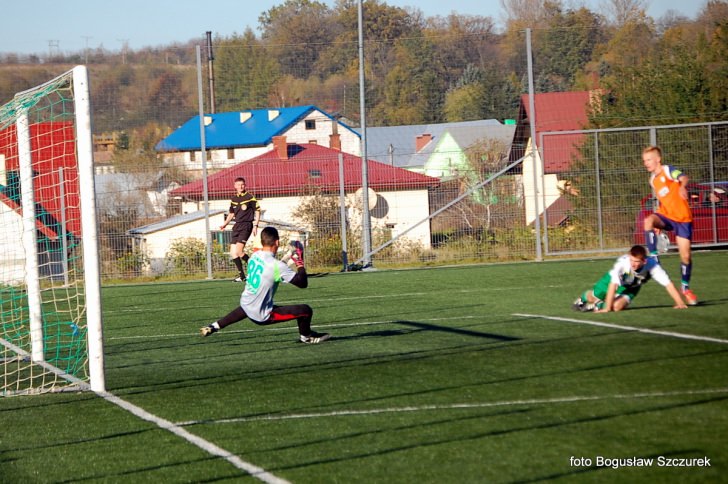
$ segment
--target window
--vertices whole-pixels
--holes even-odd
[[[190,154],[190,161],[192,162],[196,161],[196,153],[195,151],[191,151]]]
[[[228,148],[227,151],[227,159],[230,160],[231,160],[235,159],[235,150],[232,148]]]
[[[305,120],[305,129],[308,130],[315,130],[316,128],[316,121],[314,120]]]
[[[316,169],[310,169],[312,170],[308,170],[309,177],[312,178],[320,178],[322,175],[320,170]]]
[[[317,145],[317,140],[309,140],[308,143],[310,144]]]

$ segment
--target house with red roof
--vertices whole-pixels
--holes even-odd
[[[342,184],[345,193],[350,226],[358,227],[361,223],[361,200],[358,195],[362,186],[362,162],[361,157],[317,144],[289,142],[285,136],[276,136],[272,139],[273,149],[251,159],[213,174],[207,177],[209,208],[215,218],[210,227],[218,228],[225,218],[231,198],[235,192],[233,186],[236,177],[246,178],[246,188],[258,198],[262,210],[261,219],[281,221],[300,226],[306,222],[299,220],[293,215],[304,199],[314,194],[338,198]],[[429,191],[439,186],[439,179],[371,160],[368,164],[369,203],[372,229],[386,231],[387,235],[395,237],[430,215]],[[170,191],[170,196],[181,200],[182,216],[198,214],[204,210],[203,180],[199,179]],[[424,223],[414,228],[400,239],[419,244],[425,248],[430,248],[430,223]],[[158,235],[168,242],[158,253],[147,254],[151,260],[162,258],[171,239],[163,233]],[[186,235],[205,240],[204,231],[190,225]],[[343,163],[343,180],[340,176],[340,156]],[[339,222],[338,215],[331,223],[338,228]],[[136,233],[139,237],[147,237],[142,232]],[[149,248],[155,244],[145,243]]]
[[[545,204],[549,225],[557,225],[563,222],[570,206],[563,194],[563,187],[570,185],[569,174],[572,164],[580,155],[579,148],[585,139],[583,134],[575,133],[552,135],[546,133],[565,131],[574,131],[586,129],[588,124],[588,114],[593,97],[589,91],[537,93],[534,98],[537,158],[534,163],[530,155],[532,142],[530,128],[531,114],[528,95],[522,95],[510,159],[514,161],[525,156],[522,167],[522,171],[527,224],[533,223],[535,216],[534,183],[534,168],[539,181],[538,190],[539,215],[543,214]]]

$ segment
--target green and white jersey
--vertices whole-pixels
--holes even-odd
[[[652,278],[663,286],[667,286],[670,282],[669,276],[654,257],[649,257],[643,267],[637,271],[633,271],[631,267],[629,255],[623,255],[617,259],[613,267],[608,273],[610,282],[626,288],[635,288],[640,286]]]
[[[278,286],[281,281],[287,283],[291,281],[296,273],[283,262],[279,261],[271,252],[262,250],[257,252],[248,260],[246,285],[240,299],[240,305],[250,319],[261,322],[269,318],[274,304],[273,299]]]

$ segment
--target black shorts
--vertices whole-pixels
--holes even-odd
[[[232,237],[231,242],[232,244],[239,243],[245,244],[249,238],[252,232],[253,226],[252,222],[235,223],[232,229]]]

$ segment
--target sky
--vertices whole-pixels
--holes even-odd
[[[183,43],[195,38],[203,39],[205,31],[212,31],[214,35],[226,36],[244,32],[248,25],[257,33],[259,15],[275,6],[283,4],[285,0],[208,0],[204,2],[189,0],[125,0],[121,2],[106,2],[99,0],[70,0],[64,3],[48,0],[35,0],[30,4],[15,0],[5,3],[2,8],[3,24],[0,30],[0,52],[12,52],[22,54],[47,54],[51,50],[63,53],[79,52],[100,47],[110,51],[120,51],[125,43],[133,50],[149,47],[165,46],[177,42]],[[389,5],[401,7],[416,6],[427,16],[446,16],[452,13],[490,16],[500,23],[502,12],[500,0],[383,0]],[[695,17],[707,0],[650,0],[647,12],[654,18],[660,18],[667,10],[674,10],[690,19]],[[602,0],[564,0],[564,5],[583,4],[598,12]],[[319,0],[333,7],[335,0]],[[27,12],[31,4],[35,14]]]

